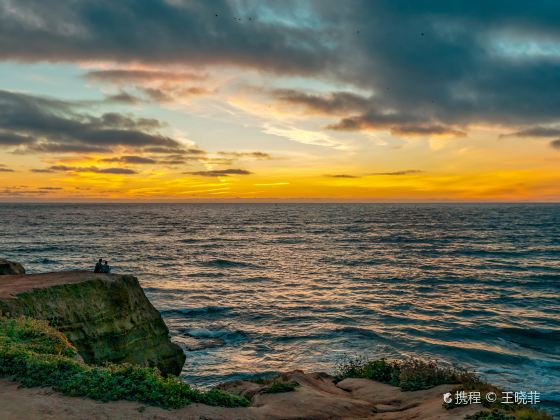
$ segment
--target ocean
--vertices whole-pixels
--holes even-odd
[[[333,372],[338,362],[350,356],[397,357],[411,355],[457,363],[474,369],[489,381],[511,391],[538,391],[553,412],[559,413],[560,390],[560,205],[532,204],[0,204],[0,256],[23,263],[29,273],[92,268],[99,257],[109,260],[114,272],[136,274],[151,301],[162,314],[175,342],[183,346],[188,357],[181,378],[201,388],[225,381],[250,377],[257,373],[296,369]]]

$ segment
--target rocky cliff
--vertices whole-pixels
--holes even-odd
[[[145,295],[137,279],[129,275],[101,274],[79,271],[28,275],[8,275],[0,277],[0,316],[14,317],[23,315],[45,320],[65,334],[78,350],[85,362],[98,364],[107,361],[118,363],[123,362],[144,365],[156,366],[165,374],[179,374],[185,361],[185,356],[180,347],[170,341],[167,329],[158,311],[154,308]]]
[[[0,258],[0,275],[26,274],[25,273],[25,269],[21,264],[14,262],[6,260],[7,259]]]

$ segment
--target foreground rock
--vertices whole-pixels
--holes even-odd
[[[165,374],[179,374],[185,361],[185,356],[180,347],[170,341],[168,330],[159,313],[151,304],[134,276],[110,274],[97,274],[81,271],[27,275],[9,275],[0,277],[0,315],[9,317],[24,316],[45,320],[65,334],[78,350],[85,362],[98,364],[108,361],[118,363],[125,362],[142,365],[156,366]]]
[[[262,394],[263,385],[245,381],[230,382],[220,387],[230,392],[252,397],[251,407],[242,408],[225,408],[194,404],[179,410],[166,410],[133,402],[122,401],[103,403],[87,399],[62,396],[44,388],[26,389],[18,388],[16,383],[0,379],[0,404],[2,415],[12,420],[33,418],[50,419],[199,419],[244,419],[248,420],[281,419],[390,419],[409,420],[462,419],[467,415],[480,411],[481,407],[476,405],[447,410],[442,407],[442,394],[450,390],[453,385],[443,385],[427,390],[402,393],[398,388],[364,379],[346,379],[335,385],[333,378],[324,374],[304,374],[301,370],[283,374],[283,380],[296,382],[300,385],[293,391],[273,394]]]
[[[2,258],[0,258],[0,275],[18,275],[25,274],[25,270],[23,266],[19,263],[10,261]]]

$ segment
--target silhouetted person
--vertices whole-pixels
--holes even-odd
[[[104,273],[110,273],[111,269],[111,268],[108,264],[107,260],[105,260],[104,263],[101,268],[101,272]]]
[[[96,264],[94,269],[94,273],[98,273],[102,272],[103,265],[102,263],[102,259],[100,258],[98,262]]]

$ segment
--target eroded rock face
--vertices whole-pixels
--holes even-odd
[[[128,275],[100,274],[79,271],[30,275],[6,276],[0,278],[0,315],[13,317],[22,315],[45,320],[64,333],[75,346],[85,362],[98,364],[108,361],[118,363],[125,362],[142,365],[156,366],[165,374],[179,374],[186,358],[180,347],[170,341],[168,330],[159,313],[147,299],[136,277]]]
[[[23,266],[19,263],[14,262],[4,259],[0,258],[0,275],[18,275],[25,274],[25,270]]]

